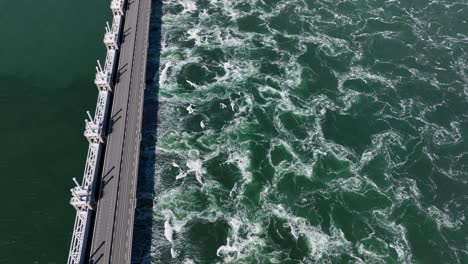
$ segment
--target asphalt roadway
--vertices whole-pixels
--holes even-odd
[[[131,260],[133,226],[136,201],[136,191],[141,135],[143,97],[144,93],[150,16],[151,12],[151,0],[129,0],[127,4],[120,54],[117,71],[109,129],[109,134],[107,138],[100,190],[97,200],[97,207],[89,259],[89,263],[96,264],[118,264],[123,263],[128,264]]]

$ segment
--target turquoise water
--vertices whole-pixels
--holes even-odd
[[[12,264],[33,263],[66,263],[75,213],[73,207],[68,204],[70,197],[69,189],[73,186],[72,177],[81,178],[87,151],[87,142],[83,135],[85,110],[94,110],[98,91],[93,84],[95,60],[105,57],[105,48],[102,43],[105,21],[111,17],[108,1],[52,1],[0,0],[0,18],[1,38],[0,45],[0,114],[1,118],[0,133],[1,140],[0,147],[0,198],[2,205],[0,216],[0,263]]]
[[[160,68],[154,74],[159,101],[156,149],[146,148],[146,155],[156,154],[153,242],[148,262],[159,263],[468,263],[468,207],[468,112],[467,108],[468,90],[468,4],[464,1],[386,1],[238,0],[164,0]]]

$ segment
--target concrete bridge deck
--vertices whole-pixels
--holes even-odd
[[[129,0],[126,7],[119,61],[117,66],[113,100],[104,160],[103,165],[101,182],[97,199],[97,206],[90,250],[89,263],[98,264],[107,264],[130,263],[132,247],[133,225],[136,201],[136,189],[140,148],[143,98],[145,83],[150,13],[151,15],[151,0]]]

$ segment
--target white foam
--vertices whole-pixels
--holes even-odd
[[[196,178],[199,183],[203,185],[202,176],[202,175],[206,173],[206,171],[203,167],[203,164],[201,160],[199,159],[189,159],[186,164],[188,168],[189,168],[188,173],[193,172],[195,173]]]
[[[173,241],[173,233],[174,231],[170,223],[170,221],[169,219],[164,222],[164,234],[167,240],[172,243]]]
[[[180,170],[178,175],[176,176],[176,180],[178,180],[186,177],[187,175],[187,173],[182,171],[183,170]]]
[[[184,260],[183,264],[195,264],[195,263],[192,259],[188,258],[184,259]]]
[[[194,112],[194,108],[193,110],[194,105],[193,104],[189,104],[186,109],[189,114],[195,113]]]
[[[216,255],[220,257],[224,257],[224,261],[226,262],[230,262],[236,260],[238,256],[238,249],[230,244],[232,243],[230,240],[230,238],[227,238],[227,240],[226,245],[220,246],[217,250]]]
[[[297,229],[296,231],[296,227],[291,223],[288,223],[289,227],[290,227],[291,233],[296,240],[301,236],[299,235]]]
[[[184,10],[183,10],[182,14],[188,13],[192,13],[197,10],[197,6],[195,1],[189,0],[181,0],[177,2],[182,5]]]
[[[231,101],[230,105],[233,112],[236,110],[234,109],[235,107],[235,102],[233,101]]]
[[[166,84],[168,81],[168,69],[172,66],[172,62],[170,61],[169,61],[164,64],[161,64],[160,69],[160,71],[159,76],[160,74],[159,81],[160,85]]]
[[[189,80],[185,80],[188,84],[195,88],[199,88],[200,86],[194,83]]]
[[[256,221],[252,221],[247,218],[241,212],[235,218],[231,218],[229,222],[231,227],[226,245],[219,247],[217,251],[217,255],[223,258],[224,262],[230,262],[240,260],[248,256],[256,253],[258,249],[266,245],[264,238],[260,237],[265,233],[264,227],[262,224]]]
[[[229,82],[231,83],[237,81],[245,80],[249,76],[251,76],[257,72],[258,72],[253,63],[249,61],[235,60],[224,61],[222,66],[224,70],[225,74],[222,76],[216,78],[217,83]]]
[[[311,259],[318,260],[326,255],[330,255],[336,252],[341,252],[349,250],[350,244],[346,239],[342,231],[333,226],[331,228],[331,235],[324,234],[318,227],[313,226],[304,218],[295,216],[287,212],[285,208],[281,205],[277,205],[271,209],[271,212],[278,217],[279,217],[288,221],[288,225],[295,227],[295,232],[297,236],[303,235],[307,239],[309,247]]]
[[[428,210],[430,215],[434,218],[439,228],[442,227],[453,229],[457,229],[462,226],[465,219],[464,215],[460,213],[460,216],[456,217],[452,217],[447,213],[434,206],[430,206]]]
[[[176,258],[178,256],[178,252],[172,247],[171,246],[170,253],[171,251],[171,256],[172,258]]]
[[[200,33],[201,29],[197,27],[193,28],[190,28],[187,32],[189,36],[186,38],[195,40],[195,45],[198,46],[201,44],[201,40]]]
[[[250,181],[252,178],[251,172],[248,169],[250,165],[250,160],[247,154],[248,153],[244,153],[234,152],[235,153],[231,153],[226,162],[229,163],[236,164],[236,165],[240,170],[243,177],[246,181]]]

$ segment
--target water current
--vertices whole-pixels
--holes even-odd
[[[397,1],[371,0],[321,0],[164,0],[162,4],[162,28],[153,25],[151,34],[161,34],[160,63],[152,75],[153,100],[159,103],[144,110],[157,120],[157,135],[146,141],[145,155],[155,157],[156,165],[145,168],[154,178],[154,204],[149,222],[153,222],[151,254],[145,257],[147,263],[432,263],[468,263],[468,106],[468,5],[466,1],[418,0]]]

